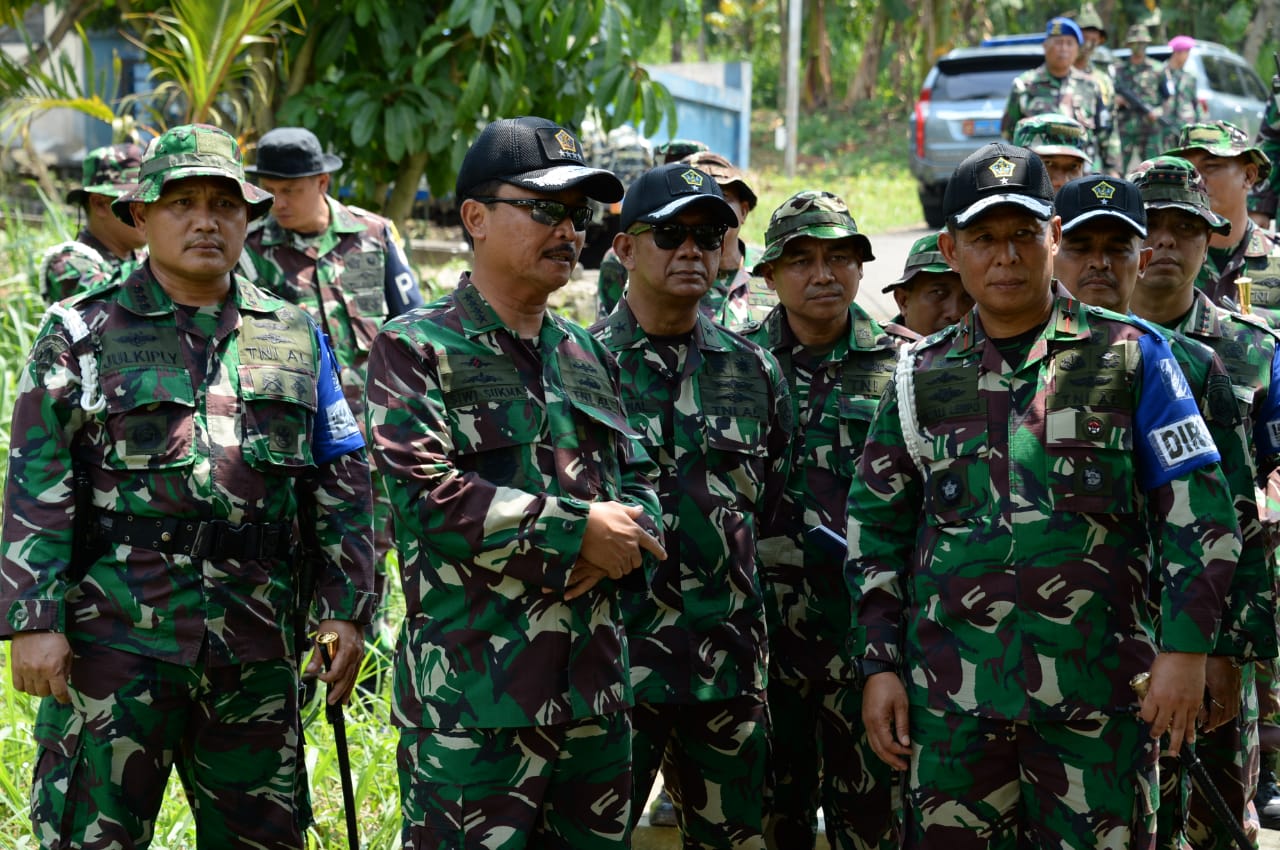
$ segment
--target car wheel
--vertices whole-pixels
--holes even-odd
[[[941,229],[945,224],[945,216],[943,210],[943,191],[941,187],[937,188],[920,186],[918,192],[919,198],[925,220],[928,226],[935,229]]]

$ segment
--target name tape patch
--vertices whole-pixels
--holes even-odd
[[[1198,415],[1193,415],[1153,430],[1148,436],[1156,456],[1165,470],[1178,468],[1205,456],[1214,454],[1216,450],[1215,446],[1204,422]]]

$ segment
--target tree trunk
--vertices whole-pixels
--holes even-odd
[[[825,0],[809,0],[806,15],[810,22],[807,42],[809,49],[805,62],[805,86],[801,97],[808,108],[825,108],[831,101],[832,88],[831,71],[831,45],[825,17]]]
[[[790,71],[787,61],[787,46],[789,42],[789,21],[790,17],[788,11],[789,0],[777,0],[778,18],[780,25],[780,38],[779,42],[781,46],[779,59],[778,84],[776,95],[776,109],[779,115],[784,115],[786,111],[786,93]]]
[[[44,40],[32,51],[27,55],[24,65],[33,68],[40,67],[55,52],[66,35],[72,31],[81,18],[97,10],[102,0],[71,0]]]
[[[844,106],[848,108],[858,101],[869,100],[874,96],[882,52],[888,26],[888,17],[884,4],[877,4],[870,33],[863,43],[863,53],[854,77],[848,88]]]
[[[1241,51],[1245,59],[1251,66],[1255,66],[1263,45],[1271,35],[1272,24],[1280,12],[1280,0],[1259,0],[1257,9],[1251,25],[1247,31]]]
[[[405,224],[411,214],[418,186],[425,169],[428,159],[427,151],[410,154],[400,161],[395,185],[388,200],[383,214],[394,221],[401,233],[406,233]]]
[[[909,103],[914,101],[913,94],[909,91],[905,90],[903,85],[904,65],[909,63],[909,51],[897,50],[892,53],[888,71],[889,90],[895,94],[895,99]],[[889,39],[889,43],[895,45],[903,45],[908,43],[904,20],[894,20],[892,34]]]

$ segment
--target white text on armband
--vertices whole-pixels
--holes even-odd
[[[1148,437],[1161,464],[1166,469],[1181,467],[1199,458],[1216,453],[1216,448],[1203,420],[1199,415],[1193,415],[1153,430]]]
[[[332,438],[336,442],[348,439],[359,432],[359,427],[345,399],[341,397],[327,407],[327,416]]]

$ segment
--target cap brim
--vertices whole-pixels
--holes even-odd
[[[941,274],[954,273],[954,269],[944,263],[933,263],[927,265],[915,267],[905,272],[902,277],[890,283],[882,289],[882,293],[888,293],[909,283],[918,275],[922,273]]]
[[[136,189],[136,183],[126,183],[124,184],[99,184],[81,187],[70,190],[65,197],[68,204],[78,204],[87,194],[97,194],[114,198],[120,197]]]
[[[613,203],[623,199],[624,185],[612,172],[580,165],[565,165],[497,178],[504,182],[534,191],[545,192],[556,192],[580,186],[589,198],[604,203]]]
[[[1177,209],[1196,216],[1208,223],[1211,232],[1221,235],[1226,235],[1230,233],[1231,227],[1230,221],[1211,210],[1206,210],[1195,205],[1176,201],[1162,201],[1145,202],[1145,209]]]
[[[731,228],[740,226],[736,211],[719,196],[699,193],[679,196],[657,209],[637,217],[634,221],[645,223],[660,223],[675,216],[692,205],[702,204],[715,214],[716,222]]]
[[[248,206],[249,220],[254,220],[267,214],[273,204],[274,196],[267,192],[222,170],[212,168],[191,167],[165,172],[163,181],[157,186],[153,179],[145,179],[127,193],[115,199],[111,204],[112,211],[120,220],[131,226],[136,226],[129,205],[134,202],[151,203],[158,199],[164,186],[175,181],[197,177],[216,177],[235,183],[239,188],[241,196]]]
[[[953,215],[951,220],[955,227],[964,228],[980,216],[999,206],[1010,205],[1017,206],[1031,213],[1040,220],[1048,221],[1053,215],[1053,206],[1051,202],[1021,194],[998,194],[985,197],[971,204],[963,210]]]
[[[1031,146],[1030,149],[1039,156],[1072,156],[1080,159],[1087,164],[1090,161],[1088,155],[1081,149],[1069,146],[1059,145],[1041,145],[1037,146]]]
[[[1063,232],[1067,233],[1085,223],[1102,218],[1113,219],[1122,222],[1144,239],[1148,236],[1147,229],[1118,209],[1094,209],[1073,218],[1070,223],[1063,222]]]
[[[322,168],[318,170],[310,170],[299,172],[284,173],[276,171],[261,169],[257,164],[244,166],[245,173],[257,176],[278,179],[290,179],[307,177],[336,172],[342,168],[343,160],[338,156],[325,153],[322,157]]]
[[[866,235],[850,228],[832,224],[817,224],[800,227],[786,234],[780,239],[768,245],[760,263],[771,262],[781,256],[787,243],[796,238],[807,236],[822,240],[837,240],[851,238],[858,244],[863,263],[875,260],[870,241]]]

